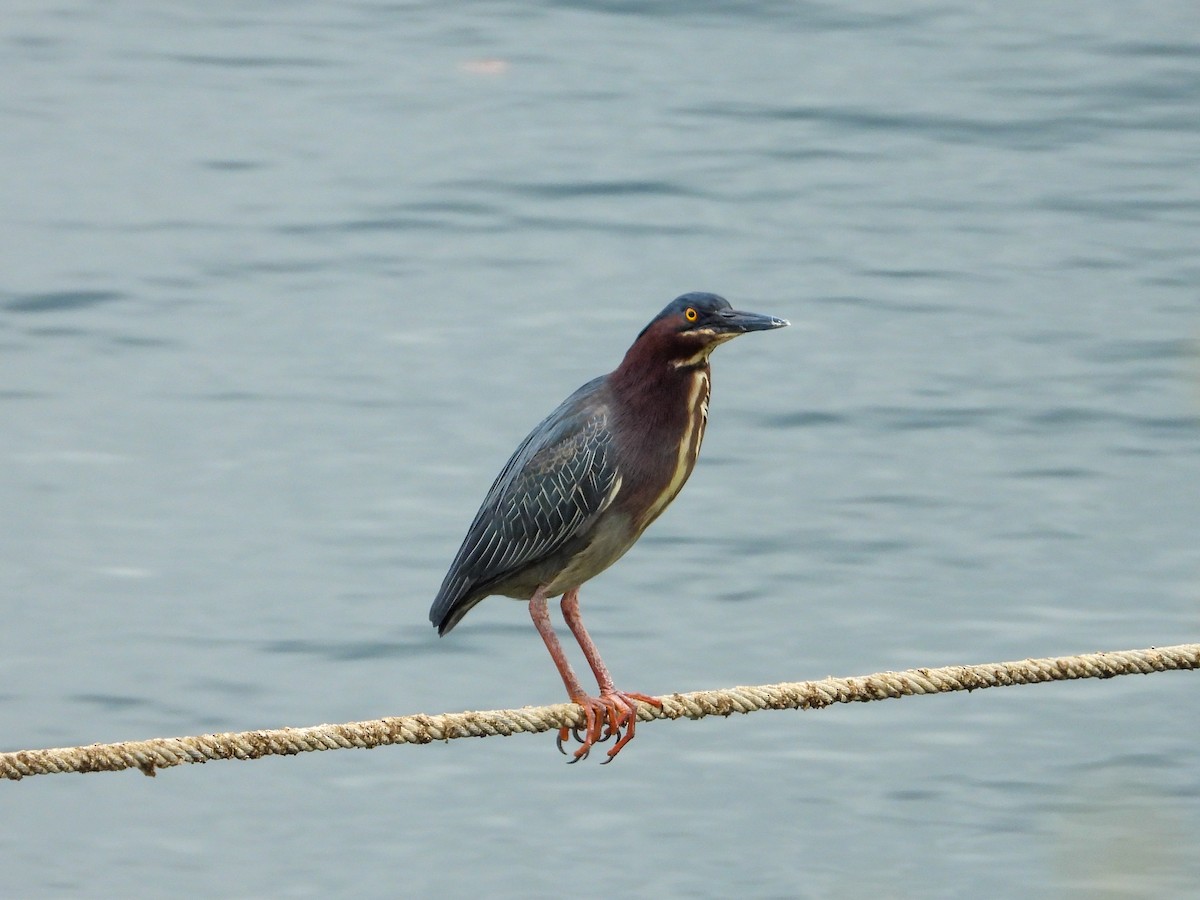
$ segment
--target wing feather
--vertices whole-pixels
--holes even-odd
[[[430,619],[444,634],[474,605],[508,577],[546,560],[570,541],[583,535],[612,499],[619,481],[611,445],[606,404],[595,402],[601,389],[601,378],[582,387],[530,433],[495,480],[477,514],[431,608]]]

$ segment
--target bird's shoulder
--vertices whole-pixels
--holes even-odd
[[[508,494],[525,492],[535,488],[546,479],[560,481],[583,478],[590,470],[608,468],[611,410],[605,378],[601,376],[586,383],[567,398],[532,430],[514,452],[498,476],[488,495],[485,506],[500,501]]]

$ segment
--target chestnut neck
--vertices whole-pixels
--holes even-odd
[[[682,346],[671,331],[651,327],[639,337],[629,349],[621,363],[609,376],[610,387],[618,401],[623,423],[632,428],[652,430],[658,427],[684,429],[692,416],[688,403],[696,377],[711,375],[707,353],[695,361],[697,349]]]

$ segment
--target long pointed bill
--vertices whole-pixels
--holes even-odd
[[[721,313],[717,330],[734,334],[739,334],[753,331],[777,329],[788,326],[790,322],[781,318],[757,313],[734,310],[726,310]]]

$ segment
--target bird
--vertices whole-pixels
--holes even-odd
[[[619,691],[579,615],[579,587],[619,560],[677,496],[695,466],[706,427],[711,385],[710,355],[717,346],[745,333],[782,328],[790,323],[778,317],[735,310],[727,300],[713,293],[693,292],[678,296],[642,329],[615,370],[581,385],[527,435],[499,473],[479,508],[430,608],[430,620],[443,637],[478,603],[493,594],[523,600],[572,700],[584,710],[584,725],[572,730],[580,745],[569,762],[585,759],[593,746],[617,737],[604,762],[610,762],[635,736],[639,700],[661,709],[661,700],[640,693]],[[547,601],[561,595],[561,613],[596,678],[599,694],[587,694],[554,632]],[[562,727],[556,741],[561,752],[572,731]]]

